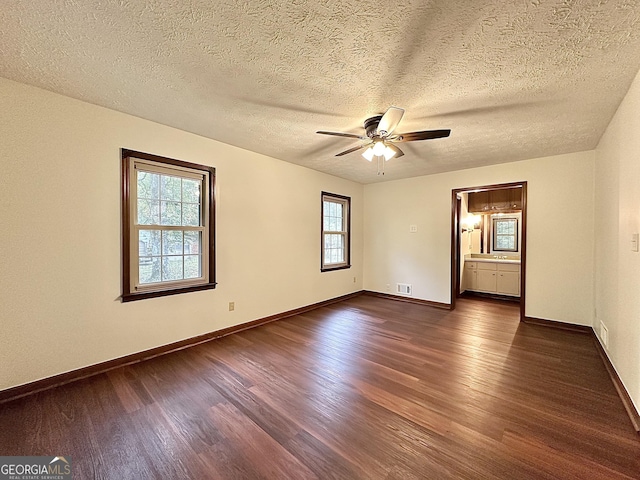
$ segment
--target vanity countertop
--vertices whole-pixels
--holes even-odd
[[[515,258],[497,258],[491,255],[474,256],[470,255],[465,255],[465,261],[480,262],[500,263],[513,264],[520,264],[521,260],[519,258],[513,259]]]

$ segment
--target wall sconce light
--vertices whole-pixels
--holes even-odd
[[[480,227],[481,216],[473,215],[464,219],[462,223],[462,231],[468,233],[472,232]]]

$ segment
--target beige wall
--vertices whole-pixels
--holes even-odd
[[[596,316],[593,327],[596,332],[601,335],[600,324],[604,323],[608,330],[608,340],[607,353],[639,411],[640,410],[640,253],[631,251],[631,234],[640,232],[640,134],[640,75],[635,80],[596,149],[595,216],[596,225],[595,276],[595,298]]]
[[[450,205],[452,189],[527,180],[529,213],[526,315],[598,327],[601,319],[609,326],[609,354],[637,404],[640,399],[640,302],[636,293],[639,255],[629,252],[629,235],[640,230],[636,201],[640,199],[638,179],[640,86],[635,83],[596,152],[583,152],[364,186],[183,132],[0,78],[0,137],[2,141],[0,188],[0,389],[9,387],[363,289],[385,292],[397,283],[412,283],[414,297],[449,304],[450,266]],[[120,147],[211,165],[217,168],[217,290],[120,304]],[[322,274],[319,270],[320,190],[353,196],[353,268]],[[410,224],[418,225],[418,233],[408,233]],[[236,302],[236,311],[228,312],[229,301]],[[596,171],[596,204],[594,200],[594,164]]]
[[[363,186],[134,117],[5,80],[0,79],[0,138],[2,142],[0,188],[0,389],[6,388],[346,294],[362,289],[362,232]],[[217,175],[217,289],[122,304],[119,300],[121,280],[120,221],[120,147],[215,166]],[[352,269],[320,273],[320,192],[324,190],[353,197]],[[229,301],[235,301],[235,312],[228,312]]]
[[[595,152],[589,151],[440,174],[365,186],[364,231],[366,239],[364,253],[364,288],[380,292],[395,291],[396,283],[412,283],[414,298],[450,304],[450,249],[451,189],[520,181],[528,181],[528,209],[526,301],[527,316],[591,326],[593,317],[593,251],[594,247],[593,190]],[[418,225],[418,233],[409,233],[409,224]]]

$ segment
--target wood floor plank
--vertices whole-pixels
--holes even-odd
[[[220,427],[226,439],[238,450],[246,452],[246,456],[254,469],[260,472],[266,478],[296,478],[315,479],[319,478],[301,462],[292,455],[265,431],[260,428],[231,404],[220,403],[210,409],[209,414]]]
[[[518,305],[462,298],[453,311],[362,295],[282,320],[0,405],[0,455],[70,455],[76,479],[200,478],[225,479],[542,479],[573,478],[640,479],[640,438],[635,432],[589,334],[520,323]]]
[[[515,435],[510,432],[506,432],[503,443],[512,450],[517,451],[528,461],[538,469],[561,479],[579,479],[608,480],[634,478],[606,467],[584,456],[578,456],[568,452],[555,449],[533,439]]]

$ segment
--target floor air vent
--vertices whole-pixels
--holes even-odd
[[[404,295],[411,295],[412,293],[412,285],[408,284],[402,284],[398,283],[397,286],[397,293]]]

